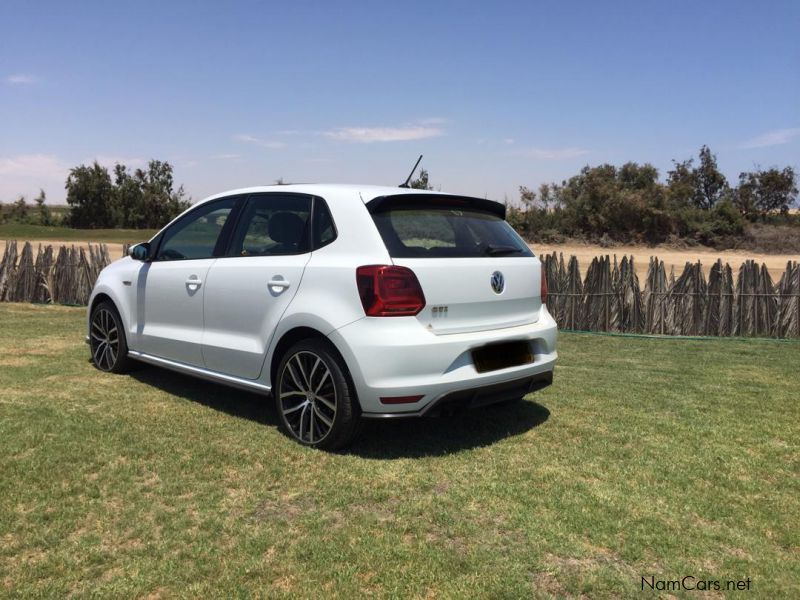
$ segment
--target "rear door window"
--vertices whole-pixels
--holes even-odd
[[[298,194],[265,194],[251,195],[244,207],[234,234],[229,254],[235,256],[266,256],[300,254],[310,251],[310,221],[312,197]]]

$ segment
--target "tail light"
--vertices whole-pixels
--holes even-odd
[[[420,285],[414,272],[406,267],[381,265],[358,266],[356,274],[357,285],[362,305],[367,316],[412,316],[417,314],[425,307],[425,299]]]
[[[548,287],[546,277],[543,268],[540,273],[540,277],[541,283],[540,291],[541,301],[543,304],[546,303],[548,294]]]
[[[390,397],[380,397],[380,402],[383,404],[404,404],[418,402],[424,395],[412,395],[414,396]]]

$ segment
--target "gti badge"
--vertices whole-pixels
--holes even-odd
[[[498,294],[502,293],[504,289],[504,277],[502,273],[496,270],[491,277],[491,286],[494,292]]]

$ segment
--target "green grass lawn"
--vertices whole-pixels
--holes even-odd
[[[265,399],[148,367],[129,376],[104,375],[91,367],[83,340],[83,309],[3,303],[0,307],[0,596],[81,596],[302,597],[375,595],[381,597],[640,597],[643,576],[669,581],[687,576],[722,581],[748,579],[756,597],[800,597],[800,408],[800,342],[655,339],[562,334],[555,385],[516,405],[485,408],[453,419],[377,423],[367,427],[356,445],[343,454],[329,454],[300,447],[277,432],[275,414]],[[676,592],[677,597],[696,597],[696,592]]]
[[[60,240],[71,241],[132,243],[146,241],[156,234],[158,230],[116,229],[75,229],[58,226],[47,226],[13,223],[0,224],[0,240],[17,240],[21,242],[41,240]]]

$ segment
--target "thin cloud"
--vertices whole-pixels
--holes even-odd
[[[575,158],[589,153],[589,150],[577,147],[557,148],[541,148],[535,147],[518,150],[515,154],[529,158],[555,160],[559,160]]]
[[[747,149],[760,148],[786,144],[800,137],[800,128],[787,128],[785,129],[779,129],[770,131],[742,143],[738,147],[741,149]]]
[[[428,117],[430,118],[421,119],[417,121],[418,124],[423,125],[442,125],[448,123],[448,119],[441,117]]]
[[[34,76],[26,74],[12,74],[5,78],[5,82],[10,85],[29,85],[34,84],[39,82],[38,78]]]
[[[248,134],[238,134],[234,136],[235,141],[252,144],[263,148],[274,149],[282,148],[286,146],[284,142],[259,138]]]
[[[70,165],[55,155],[49,154],[26,154],[0,158],[0,200],[7,201],[21,194],[29,196],[38,193],[40,188],[45,188],[50,201],[56,198],[58,194],[63,194],[64,183],[69,172]]]
[[[28,154],[4,158],[0,158],[0,175],[11,177],[29,177],[33,178],[40,177],[48,180],[65,178],[69,170],[69,166],[55,155],[43,154]]]
[[[227,153],[225,154],[220,154],[214,155],[210,158],[217,160],[231,160],[236,159],[241,157],[241,155],[240,154],[232,153]]]
[[[322,132],[324,136],[334,140],[358,143],[393,142],[418,140],[438,137],[444,134],[442,128],[420,125],[401,127],[345,127]]]

